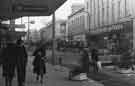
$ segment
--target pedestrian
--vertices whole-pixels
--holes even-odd
[[[28,58],[28,57],[25,47],[23,43],[23,40],[19,39],[18,39],[16,43],[17,45],[17,52],[16,50],[17,56],[17,61],[16,66],[17,70],[17,74],[18,86],[25,86],[25,81],[26,73],[26,69]]]
[[[88,51],[90,51],[86,48],[82,48],[82,51],[81,56],[82,56],[81,60],[81,64],[82,72],[86,73],[88,77],[90,63]]]
[[[17,55],[16,54],[16,50],[17,46],[16,45],[13,41],[10,41],[6,44],[8,45],[4,48],[3,49],[1,57],[2,55],[2,62],[3,76],[5,79],[5,86],[12,86],[12,81],[15,75],[15,67]]]
[[[93,61],[94,72],[98,72],[98,60],[99,62],[98,55],[98,50],[95,48],[93,48],[91,52],[91,57],[92,63]]]
[[[63,60],[61,56],[59,56],[58,61],[59,61],[59,65],[62,65]]]
[[[43,76],[46,72],[46,65],[45,64],[46,60],[46,56],[45,58],[46,54],[46,45],[44,45],[38,48],[34,51],[33,56],[35,56],[33,63],[33,72],[37,75],[36,78],[38,81],[39,79],[40,77],[40,81],[42,84],[43,80]]]

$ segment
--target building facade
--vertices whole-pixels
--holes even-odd
[[[120,50],[124,50],[125,51],[129,49],[135,49],[135,29],[134,25],[135,23],[134,19],[135,13],[134,4],[135,6],[135,1],[133,0],[85,0],[85,10],[90,13],[90,31],[88,35],[87,36],[88,41],[90,46],[94,46],[93,45],[99,48],[104,48],[109,49],[115,53],[119,51],[119,53],[121,53]],[[104,47],[103,45],[104,43]]]
[[[72,14],[83,8],[84,8],[85,5],[83,4],[73,4],[71,7],[71,12]]]
[[[66,37],[67,37],[67,28],[66,24],[67,26],[66,20],[57,20],[55,24],[55,38],[58,39],[62,39]],[[40,35],[42,40],[47,41],[53,40],[52,39],[53,23],[52,25],[52,23],[48,23],[48,25],[47,26],[42,28],[40,31]]]
[[[68,40],[68,34],[67,21],[63,21],[60,25],[60,29],[61,37],[60,35],[61,39],[66,40]]]
[[[70,40],[76,40],[81,41],[79,40],[84,41],[85,41],[85,33],[88,28],[87,27],[86,16],[87,18],[86,14],[87,16],[87,13],[85,13],[84,8],[79,8],[81,9],[77,9],[79,10],[71,14],[68,18],[68,35]]]

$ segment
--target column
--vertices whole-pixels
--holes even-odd
[[[14,28],[15,24],[15,20],[10,20],[10,25],[11,25],[10,29],[11,31],[15,31],[15,26]]]
[[[133,20],[133,48],[135,51],[135,20]]]

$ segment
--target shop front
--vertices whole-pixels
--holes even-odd
[[[132,20],[130,21],[124,22],[112,25],[110,25],[105,27],[99,28],[93,31],[92,30],[90,34],[87,34],[86,38],[88,42],[89,46],[89,47],[93,47],[93,46],[98,48],[99,49],[106,49],[110,51],[112,55],[113,54],[120,54],[124,52],[128,51],[128,50],[133,48],[133,22]]]

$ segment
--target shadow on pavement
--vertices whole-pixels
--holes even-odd
[[[113,77],[103,73],[98,73],[90,72],[88,76],[89,76],[89,78],[93,79],[93,80],[101,82],[103,84],[105,85],[103,86],[134,86],[134,84],[132,84],[127,81],[123,80],[119,78]]]

